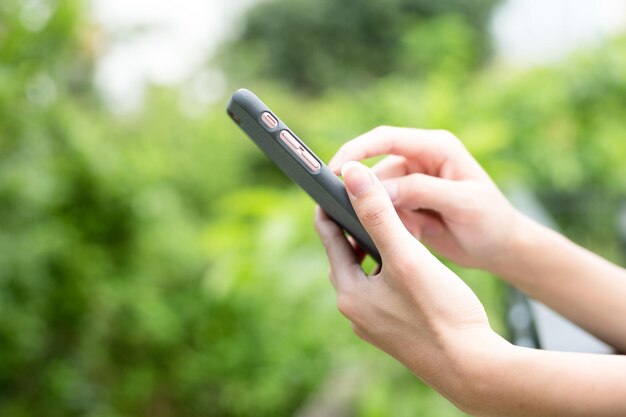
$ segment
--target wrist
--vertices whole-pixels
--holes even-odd
[[[456,406],[464,412],[473,415],[483,415],[489,413],[488,407],[502,382],[511,371],[511,365],[516,354],[516,347],[490,329],[477,329],[471,331],[462,338],[462,343],[451,351],[450,363],[453,369],[452,376],[454,382],[449,384],[450,391],[444,393]]]
[[[525,270],[529,269],[529,263],[533,258],[533,252],[537,247],[537,243],[542,241],[542,234],[546,233],[547,229],[533,220],[521,213],[516,212],[512,225],[509,238],[498,250],[497,254],[492,257],[492,261],[485,269],[511,283],[515,282],[519,278],[527,275]]]

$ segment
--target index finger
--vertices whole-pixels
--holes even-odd
[[[335,284],[337,290],[342,290],[359,278],[364,275],[358,258],[352,247],[340,228],[318,205],[315,210],[315,227],[326,250]]]
[[[350,160],[358,161],[372,157],[386,154],[403,156],[414,159],[416,163],[423,165],[426,172],[436,171],[444,162],[454,156],[458,140],[449,132],[438,130],[427,130],[412,128],[403,128],[387,126],[380,126],[344,144],[330,162],[329,166],[335,173],[339,173],[342,165]]]

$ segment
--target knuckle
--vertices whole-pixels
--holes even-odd
[[[428,190],[424,180],[425,175],[421,173],[414,173],[408,176],[408,180],[403,187],[400,187],[399,192],[409,199],[415,200],[424,195]]]
[[[385,221],[386,211],[384,207],[370,205],[363,210],[361,215],[361,219],[363,223],[371,227],[377,227],[382,225]]]
[[[386,125],[381,125],[372,130],[377,140],[386,144],[389,149],[393,150],[393,139],[396,133],[396,128],[392,126]]]
[[[461,145],[461,142],[456,135],[455,135],[451,132],[447,130],[437,130],[436,133],[440,140],[445,142],[450,145],[454,146],[458,146]]]
[[[391,126],[387,125],[380,125],[371,130],[377,134],[383,135],[390,132],[392,128]]]
[[[335,244],[337,240],[343,236],[339,230],[323,230],[323,231],[320,235],[320,241],[321,239],[323,245],[327,248],[333,247],[334,243]]]
[[[320,239],[321,240],[323,245],[328,248],[330,246],[331,246],[334,240],[332,236],[327,232],[321,234]]]
[[[353,296],[344,293],[340,293],[337,297],[337,307],[341,314],[348,318],[353,317],[355,310],[356,305],[355,304]]]

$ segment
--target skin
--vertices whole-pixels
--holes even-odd
[[[338,309],[351,321],[355,334],[394,357],[465,412],[484,416],[622,416],[626,414],[626,358],[618,356],[539,351],[513,346],[492,331],[482,305],[468,286],[433,256],[422,243],[459,264],[493,272],[561,313],[618,349],[626,349],[626,272],[527,218],[513,208],[486,173],[450,132],[387,127],[380,127],[346,143],[329,164],[332,170],[342,174],[355,211],[381,253],[383,267],[369,276],[361,269],[362,253],[318,207],[315,216],[316,229],[326,249],[331,268],[330,277],[337,294]],[[390,155],[371,170],[356,161],[379,155]]]

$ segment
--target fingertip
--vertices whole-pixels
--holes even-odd
[[[341,170],[342,160],[342,156],[344,152],[343,146],[331,159],[328,164],[328,166],[335,174],[339,174],[340,170]]]
[[[345,175],[346,171],[350,169],[352,167],[358,167],[363,166],[360,162],[356,161],[348,161],[344,163],[343,163],[340,169],[340,171],[341,175],[345,177]]]
[[[322,236],[323,232],[325,218],[325,214],[324,212],[319,205],[316,205],[314,211],[314,226],[316,230],[316,231],[320,237]]]
[[[342,167],[342,174],[347,189],[350,195],[354,198],[358,198],[366,193],[375,186],[377,179],[371,170],[359,162],[355,161],[347,161]]]
[[[314,217],[317,218],[321,216],[323,212],[323,211],[319,205],[315,205],[314,210]]]
[[[335,158],[328,163],[328,167],[335,175],[340,176],[341,174],[341,166],[336,160]]]

